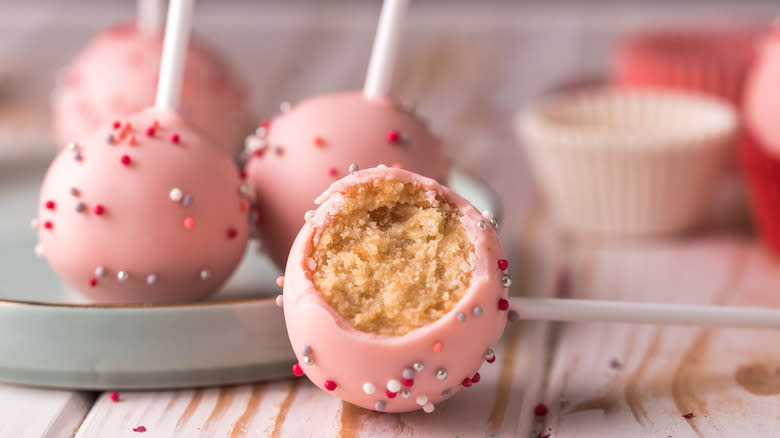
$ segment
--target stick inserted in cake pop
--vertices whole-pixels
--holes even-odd
[[[780,310],[751,307],[669,304],[641,302],[607,301],[574,299],[511,297],[509,306],[518,313],[520,319],[533,320],[545,320],[579,322],[608,322],[648,324],[681,325],[740,328],[780,329]]]
[[[160,110],[177,111],[181,92],[181,85],[188,43],[190,35],[194,0],[171,0],[168,11],[159,78],[155,107]]]
[[[139,30],[146,35],[156,35],[163,27],[162,0],[137,0],[137,25]]]
[[[388,95],[391,86],[393,70],[403,30],[404,21],[408,7],[409,0],[385,0],[383,5],[375,38],[363,93],[367,97],[376,97]]]

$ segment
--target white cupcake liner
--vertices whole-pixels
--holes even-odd
[[[642,237],[678,232],[694,224],[701,216],[715,179],[736,133],[738,117],[731,106],[717,99],[675,91],[612,89],[591,90],[557,97],[536,105],[518,115],[516,127],[529,157],[532,169],[556,219],[565,227],[580,234],[607,234]]]

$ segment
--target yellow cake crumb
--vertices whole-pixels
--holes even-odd
[[[435,193],[413,184],[392,180],[379,179],[351,187],[343,196],[343,204],[331,223],[322,230],[312,254],[315,265],[312,275],[313,283],[330,306],[360,331],[391,336],[399,336],[437,320],[450,310],[466,292],[472,277],[470,262],[473,246],[468,240],[457,209]]]

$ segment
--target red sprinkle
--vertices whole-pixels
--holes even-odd
[[[324,138],[320,136],[315,136],[313,140],[314,145],[318,147],[324,147],[326,144],[326,142]]]
[[[132,162],[132,160],[130,156],[128,155],[123,155],[120,159],[121,163],[126,166],[129,166]]]
[[[122,125],[120,121],[114,121],[112,125],[115,130],[120,128]]]
[[[548,412],[548,409],[546,405],[540,403],[535,406],[534,410],[534,414],[537,416],[546,416]]]
[[[53,210],[56,208],[56,204],[54,201],[50,200],[48,201],[46,201],[45,206],[46,209]]]
[[[113,402],[119,402],[120,398],[119,393],[115,391],[114,391],[110,393],[110,400]]]
[[[329,175],[334,177],[338,176],[338,169],[335,167],[331,167],[329,170]]]
[[[487,359],[485,360],[489,363],[491,363],[495,362],[496,358],[496,357],[497,356],[493,355],[494,356],[489,359]]]
[[[176,133],[175,133],[171,135],[171,142],[175,144],[178,144],[180,141],[180,136]]]
[[[93,210],[94,214],[99,216],[104,214],[105,213],[105,209],[103,205],[97,204],[94,208]]]
[[[509,264],[508,260],[504,259],[500,259],[499,261],[498,259],[498,268],[503,271],[507,269],[509,265]]]
[[[45,228],[50,230],[53,229],[53,223],[50,221],[45,221],[43,225],[44,227]]]
[[[391,390],[386,390],[386,396],[391,399],[396,397],[397,395],[397,393],[395,392],[389,391]]]
[[[504,311],[508,310],[509,306],[509,303],[507,299],[501,298],[498,302],[498,309],[502,311]]]
[[[144,427],[146,426],[139,426],[137,427],[132,429],[134,432],[143,433],[147,431],[148,430]]]
[[[481,379],[481,377],[479,373],[477,372],[471,379],[472,383],[478,383]]]
[[[185,229],[189,230],[195,227],[195,222],[194,218],[190,217],[186,217],[183,222],[183,225]]]
[[[97,284],[97,280],[95,278],[91,278],[89,281],[89,285],[92,287],[95,287]]]
[[[688,413],[683,415],[683,417],[686,419],[691,419],[695,417],[696,416],[692,413]]]
[[[266,120],[261,121],[259,124],[259,126],[264,128],[267,130],[269,130],[271,126],[271,120],[266,119]]]
[[[396,130],[392,130],[387,133],[386,137],[388,142],[391,143],[398,143],[400,140],[400,133]]]
[[[297,363],[292,366],[292,371],[294,375],[299,377],[304,375],[304,372],[300,364]]]
[[[242,180],[246,179],[247,175],[247,174],[246,170],[243,170],[243,169],[239,171],[239,176]]]
[[[263,156],[265,151],[264,149],[255,149],[252,154],[254,157],[258,157],[258,158]]]
[[[227,235],[228,239],[234,239],[237,235],[237,230],[234,228],[229,228],[227,231]]]
[[[464,378],[462,382],[461,382],[464,387],[471,387],[473,383],[471,379],[467,377],[468,378]]]
[[[146,129],[146,135],[149,137],[153,137],[155,134],[156,129],[152,126],[151,126]]]
[[[249,210],[251,205],[249,201],[245,199],[242,199],[240,202],[240,211],[245,212]]]
[[[402,385],[405,387],[412,387],[414,384],[414,379],[403,379],[402,381]]]
[[[331,380],[327,380],[324,382],[324,386],[326,390],[331,391],[335,390],[337,388],[337,384],[333,381]]]

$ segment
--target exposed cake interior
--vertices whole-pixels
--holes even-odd
[[[429,191],[415,184],[387,179],[374,179],[369,182],[352,186],[343,195],[343,203],[333,219],[323,230],[313,249],[314,269],[312,275],[313,283],[330,306],[360,331],[391,336],[398,336],[435,321],[451,310],[467,290],[472,278],[471,256],[473,248],[460,221],[461,217],[459,210],[434,191]]]

